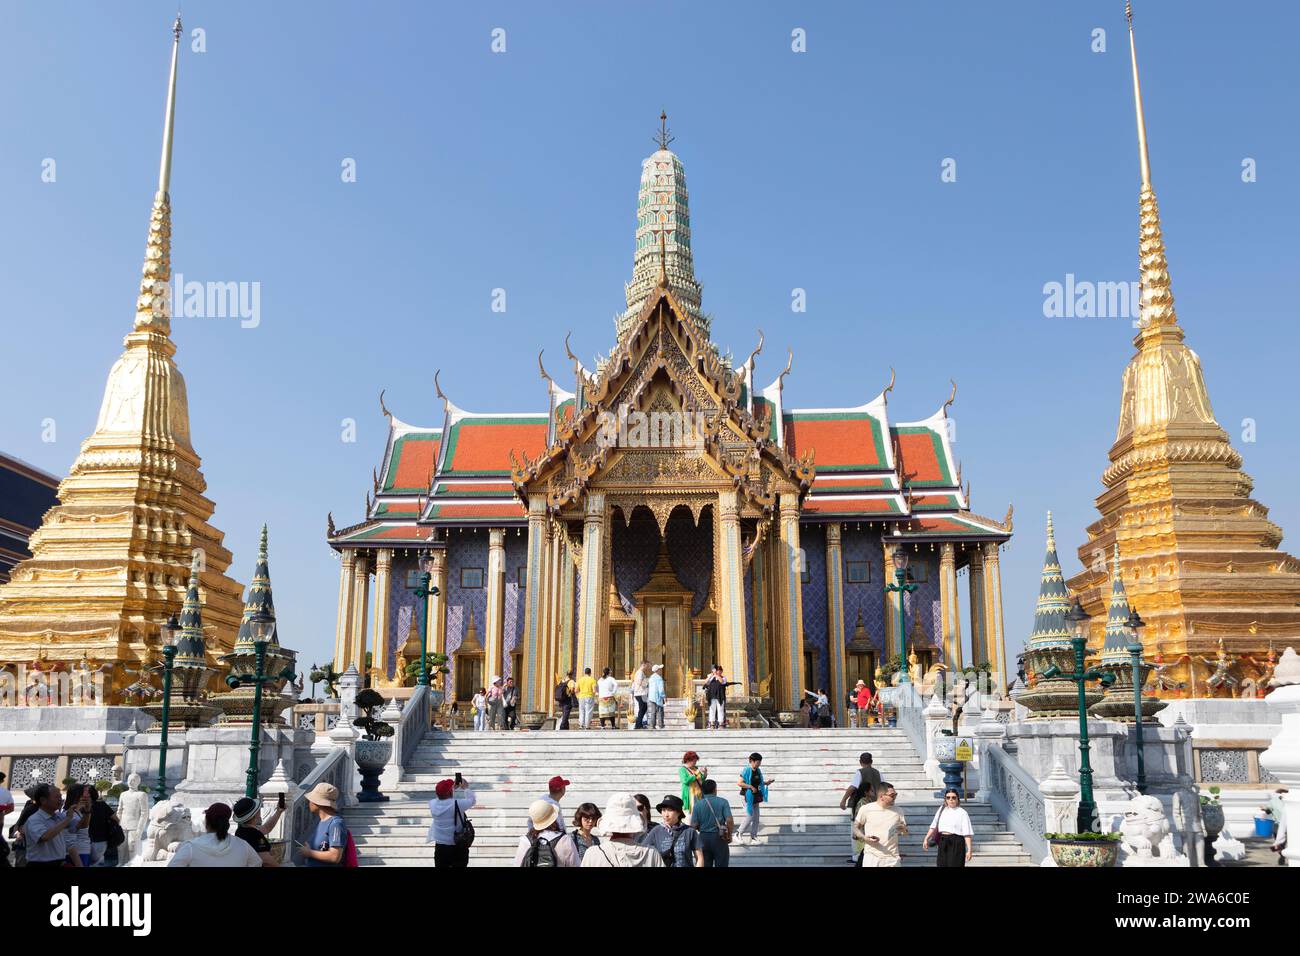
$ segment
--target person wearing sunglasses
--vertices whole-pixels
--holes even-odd
[[[934,844],[937,848],[937,867],[963,867],[971,860],[973,852],[973,830],[968,813],[960,804],[960,796],[955,789],[947,789],[944,794],[944,802],[937,812],[923,842],[923,850]]]

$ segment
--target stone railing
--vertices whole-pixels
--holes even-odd
[[[985,764],[981,772],[985,790],[994,809],[1014,833],[1031,857],[1040,860],[1048,855],[1049,849],[1044,834],[1047,829],[1044,797],[1037,782],[1000,746],[988,746],[983,753]]]
[[[930,744],[927,736],[925,719],[923,715],[924,702],[917,693],[914,685],[909,683],[881,689],[881,695],[887,707],[893,708],[897,716],[897,725],[904,733],[920,757],[924,760],[929,752]]]
[[[352,800],[352,788],[354,772],[351,751],[346,747],[336,747],[321,758],[308,776],[297,783],[297,791],[288,807],[286,815],[291,822],[292,841],[309,845],[318,821],[316,816],[310,810],[306,796],[317,784],[323,782],[331,784],[338,788],[340,808]],[[292,858],[294,846],[286,848]]]
[[[320,735],[324,735],[335,727],[339,719],[339,701],[300,703],[294,705],[292,709],[292,726],[296,729],[311,730]]]
[[[431,700],[428,686],[417,686],[405,706],[399,723],[395,729],[394,754],[401,768],[406,766],[415,750],[430,728],[431,720]]]

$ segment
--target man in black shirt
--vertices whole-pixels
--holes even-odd
[[[249,844],[257,852],[265,867],[280,867],[280,860],[272,851],[271,845],[266,835],[276,824],[284,812],[284,808],[278,807],[266,823],[262,823],[259,803],[251,798],[243,797],[235,803],[232,814],[237,826],[235,835]]]

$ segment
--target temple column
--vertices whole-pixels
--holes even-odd
[[[534,712],[544,709],[545,696],[542,691],[547,682],[546,623],[546,587],[548,558],[546,502],[544,495],[536,494],[530,497],[528,504],[528,520],[527,563],[525,592],[525,618],[523,638],[523,675],[518,675],[515,680],[525,682],[522,691],[523,711]]]
[[[946,542],[941,545],[941,553],[939,570],[940,582],[942,645],[945,665],[953,675],[962,669],[962,654],[959,598],[956,574],[955,547],[951,542]]]
[[[779,574],[780,585],[777,645],[779,685],[775,693],[777,707],[787,711],[797,711],[802,698],[805,677],[803,670],[802,570],[804,561],[800,544],[798,496],[792,492],[780,494],[779,509],[779,568],[773,568],[774,575]]]
[[[972,666],[977,667],[986,660],[991,659],[986,647],[985,634],[984,560],[980,546],[976,545],[971,557],[969,572],[969,590],[971,621]]]
[[[336,639],[333,668],[340,673],[346,670],[352,624],[354,572],[356,552],[349,549],[341,552],[340,581],[336,623]]]
[[[541,686],[542,704],[539,710],[552,714],[555,708],[553,690],[558,679],[556,675],[559,668],[560,624],[560,584],[563,571],[562,562],[567,562],[560,533],[548,522],[547,535],[548,562],[546,580],[547,613],[545,669]]]
[[[484,680],[489,683],[493,676],[500,676],[503,671],[502,665],[504,642],[505,541],[505,529],[494,528],[489,530],[489,541],[487,575],[486,602]]]
[[[426,644],[430,653],[446,654],[446,595],[448,571],[447,564],[447,553],[444,547],[430,552],[431,570],[430,591],[435,586],[439,593],[430,595],[427,600],[427,625],[429,632],[426,638]]]
[[[734,489],[719,493],[718,510],[721,531],[720,542],[720,570],[719,621],[717,645],[719,661],[728,680],[737,681],[746,692],[749,682],[745,634],[743,560],[738,497]],[[712,663],[701,661],[702,670]]]
[[[377,669],[379,677],[376,683],[386,686],[393,686],[394,682],[388,675],[388,671],[390,659],[388,634],[390,617],[389,603],[391,584],[392,549],[379,549],[376,556],[375,587],[375,608],[371,643],[373,666]]]
[[[603,492],[592,492],[587,495],[583,532],[581,601],[576,652],[576,675],[581,675],[583,668],[593,668],[593,677],[597,673],[598,649],[605,635],[602,625],[608,597],[603,586],[605,539],[606,499]]]
[[[999,693],[1006,694],[1007,672],[1004,638],[999,545],[995,541],[983,544],[984,560],[985,634],[985,645],[990,655],[990,660],[998,675],[997,686]]]
[[[560,542],[559,583],[558,593],[559,601],[558,622],[559,626],[557,672],[557,681],[573,667],[575,635],[577,622],[575,618],[577,589],[577,558],[569,544],[566,533]]]
[[[354,566],[353,587],[353,608],[347,662],[354,665],[363,678],[367,676],[365,661],[366,634],[369,608],[369,555],[365,552],[358,552]]]
[[[847,691],[845,680],[846,663],[845,658],[845,630],[843,594],[842,525],[838,523],[831,523],[826,526],[826,572],[827,594],[828,654],[830,677],[830,693],[837,720],[837,726],[844,727],[848,725],[845,702]]]
[[[898,626],[900,593],[895,591],[884,591],[884,608],[885,628],[884,659],[881,663],[882,670],[888,670],[888,663],[898,652],[899,644]],[[894,546],[887,540],[882,540],[884,585],[896,583],[894,557]],[[907,667],[907,662],[903,661],[903,666]]]
[[[755,642],[755,672],[750,678],[752,683],[760,686],[770,673],[770,663],[767,642],[766,590],[767,582],[766,559],[767,541],[755,549],[751,564],[751,588],[753,632],[750,638]],[[746,693],[758,693],[758,687],[744,689]]]

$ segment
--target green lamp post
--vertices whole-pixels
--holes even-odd
[[[910,671],[906,647],[905,608],[905,595],[917,590],[919,586],[910,580],[907,570],[909,555],[899,546],[895,546],[894,559],[896,583],[888,583],[885,587],[886,592],[895,592],[899,594],[898,620],[898,631],[900,643],[902,663],[902,677],[899,684],[910,683]]]
[[[269,675],[265,673],[265,662],[268,645],[275,631],[275,617],[265,606],[260,606],[249,619],[254,640],[255,656],[255,672],[251,675],[240,675],[232,674],[226,678],[226,684],[234,690],[244,684],[253,684],[254,696],[249,768],[246,773],[245,797],[256,799],[258,790],[262,689],[265,684],[280,681],[292,681],[296,678],[291,666],[277,674]]]
[[[1127,648],[1130,655],[1134,698],[1135,738],[1137,758],[1137,778],[1136,785],[1139,793],[1145,794],[1147,788],[1144,753],[1142,689],[1145,675],[1142,654],[1143,648],[1140,636],[1140,629],[1146,625],[1135,608],[1130,607],[1130,614],[1126,623],[1132,635],[1132,640]]]
[[[1114,681],[1114,675],[1097,669],[1085,669],[1085,660],[1089,615],[1084,611],[1077,597],[1065,619],[1072,625],[1075,635],[1071,640],[1075,660],[1073,673],[1063,673],[1055,664],[1043,672],[1043,677],[1049,679],[1058,678],[1075,682],[1078,690],[1078,710],[1080,725],[1080,764],[1079,768],[1080,786],[1080,797],[1077,820],[1077,829],[1079,833],[1094,832],[1097,812],[1092,789],[1092,770],[1089,757],[1090,747],[1087,724],[1086,681],[1097,680],[1107,687]]]
[[[427,646],[428,605],[427,598],[441,594],[439,588],[431,584],[432,577],[428,567],[427,559],[421,559],[419,570],[409,572],[406,584],[407,589],[420,598],[419,607],[420,659],[417,680],[417,686],[429,686],[429,679],[427,661],[428,657]]]
[[[162,650],[163,660],[161,667],[163,678],[163,691],[160,744],[159,769],[156,784],[153,790],[155,804],[167,798],[166,778],[168,742],[168,731],[170,716],[170,701],[174,663],[177,652],[176,639],[182,629],[177,615],[173,614],[161,628],[164,639]]]

